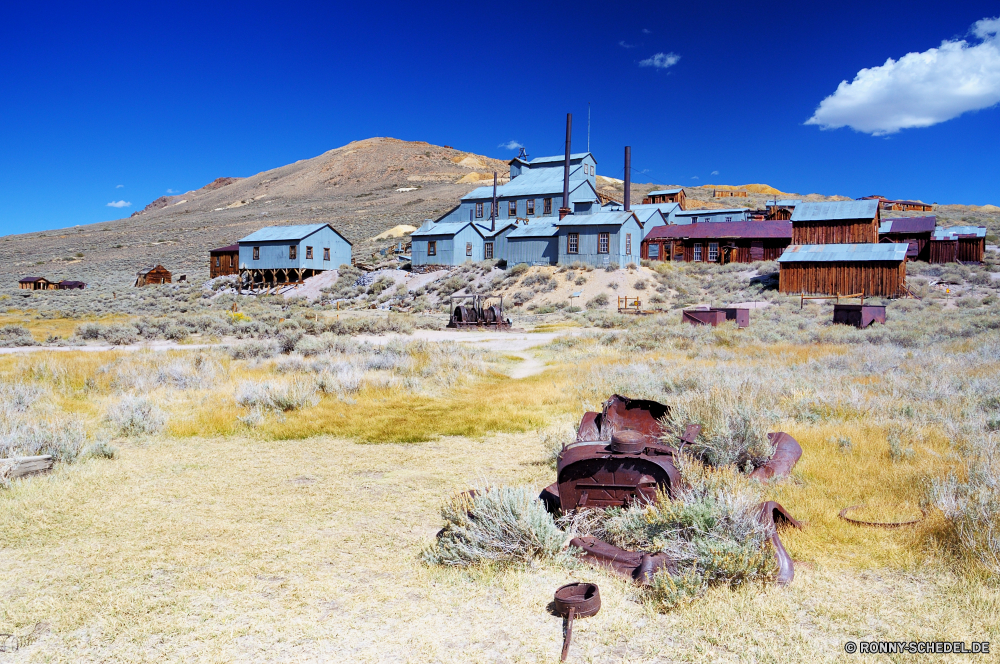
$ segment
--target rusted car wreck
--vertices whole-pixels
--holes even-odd
[[[574,442],[564,447],[558,456],[557,481],[543,490],[540,497],[551,513],[563,513],[586,507],[606,508],[654,501],[659,489],[673,496],[682,480],[674,459],[679,450],[696,439],[701,429],[696,425],[689,425],[674,447],[663,443],[664,429],[660,422],[670,408],[658,402],[614,395],[604,403],[601,413],[588,412],[583,417]],[[630,577],[640,584],[650,583],[653,573],[664,568],[673,573],[677,572],[676,565],[666,554],[625,550],[593,537],[576,537],[570,543],[583,550],[585,559]],[[789,584],[794,576],[792,560],[777,537],[778,525],[802,526],[782,507],[771,500],[760,505],[760,521],[772,527],[771,541],[775,550],[778,564],[777,583]],[[788,474],[801,456],[802,450],[794,438],[782,432],[768,434],[776,449],[768,464],[754,469],[750,476],[763,480],[782,477]]]

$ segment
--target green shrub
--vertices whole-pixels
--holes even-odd
[[[604,307],[608,305],[609,301],[607,294],[603,293],[599,293],[599,294],[587,301],[585,305],[587,309],[596,309]]]

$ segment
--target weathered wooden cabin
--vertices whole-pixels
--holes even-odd
[[[210,250],[210,278],[214,278],[222,276],[239,274],[239,244],[235,244]]]
[[[243,280],[255,284],[276,284],[302,283],[305,279],[325,271],[336,269],[343,265],[351,263],[352,244],[327,223],[265,227],[239,240],[239,269]]]
[[[933,205],[924,203],[920,201],[902,200],[893,200],[880,196],[873,195],[864,197],[858,200],[875,200],[879,201],[880,208],[884,210],[897,211],[933,211]]]
[[[933,232],[929,244],[929,262],[934,263],[959,262],[964,263],[982,263],[984,258],[986,228],[974,226],[960,226],[948,228],[938,228]]]
[[[930,239],[936,227],[936,217],[932,216],[926,217],[892,218],[883,220],[880,226],[879,233],[880,242],[887,243],[908,243],[907,260],[930,261]]]
[[[653,229],[642,243],[641,258],[653,261],[716,262],[721,264],[776,260],[791,243],[792,229],[789,221],[759,221],[755,222],[741,222],[661,226]]]
[[[791,216],[793,245],[844,244],[877,243],[879,238],[880,212],[877,200],[863,200],[859,201],[807,202],[798,204]]]
[[[905,293],[906,252],[910,245],[903,243],[864,243],[856,244],[790,245],[778,259],[780,268],[779,292],[789,294],[839,295],[860,294],[867,296],[898,297]]]
[[[655,190],[648,193],[642,200],[642,204],[673,203],[679,203],[681,210],[686,209],[686,196],[683,188],[674,188],[676,189]]]
[[[713,190],[713,197],[717,198],[740,197],[744,198],[748,197],[748,192],[745,190],[716,189]]]
[[[765,218],[768,220],[790,220],[796,206],[803,201],[794,199],[787,199],[777,200],[766,201],[766,213]]]
[[[87,284],[85,282],[72,280],[62,280],[56,284],[58,290],[81,290],[85,289]]]
[[[166,284],[172,283],[172,273],[161,265],[158,265],[138,271],[134,285],[136,287],[141,287],[149,285]]]
[[[47,290],[54,286],[53,284],[43,277],[26,277],[19,280],[19,289],[26,290]]]

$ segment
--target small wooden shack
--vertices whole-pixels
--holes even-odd
[[[85,289],[87,284],[81,281],[67,280],[63,280],[57,283],[56,285],[59,290],[81,290]]]
[[[789,294],[841,295],[862,294],[866,296],[899,297],[905,293],[906,255],[909,245],[905,243],[866,243],[862,244],[839,244],[793,245],[787,248],[778,261],[780,266],[779,292]]]
[[[933,211],[933,205],[921,202],[923,201],[901,200],[894,200],[879,196],[874,195],[864,197],[858,200],[877,200],[882,210],[899,211]]]
[[[937,218],[933,216],[926,217],[892,218],[883,220],[880,226],[879,233],[880,242],[889,243],[908,243],[907,260],[929,261],[930,255],[930,239],[936,227]]]
[[[655,190],[648,193],[642,200],[642,204],[674,203],[678,203],[681,210],[686,209],[686,196],[683,188],[674,188],[676,189]]]
[[[743,221],[661,226],[651,230],[641,245],[641,257],[646,260],[695,262],[742,263],[777,259],[791,242],[792,230],[791,223],[786,221],[767,221],[747,222]]]
[[[158,284],[168,284],[172,282],[172,274],[161,265],[147,268],[138,272],[136,278],[134,285],[136,287]]]
[[[959,262],[964,263],[982,263],[984,258],[986,228],[974,226],[959,226],[957,227],[935,229],[930,239],[928,255],[931,263]]]
[[[856,201],[812,202],[801,203],[796,206],[791,216],[793,245],[846,244],[877,243],[880,223],[880,213],[877,199]]]
[[[783,199],[785,200],[772,200],[766,202],[766,213],[765,218],[768,220],[781,220],[786,221],[790,220],[796,206],[801,203],[801,200]]]
[[[215,278],[220,276],[235,275],[239,273],[239,244],[231,245],[210,250],[210,278]]]
[[[713,197],[716,198],[741,197],[748,197],[748,192],[745,190],[716,189],[715,189],[713,191]]]
[[[43,277],[26,277],[19,280],[19,288],[23,290],[46,290],[54,287],[54,284],[53,284]]]

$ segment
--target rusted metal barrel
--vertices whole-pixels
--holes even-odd
[[[601,605],[598,585],[591,583],[571,583],[560,587],[556,591],[554,597],[555,608],[557,613],[564,618],[564,642],[560,661],[566,661],[572,636],[572,623],[577,618],[590,617],[598,613]]]

